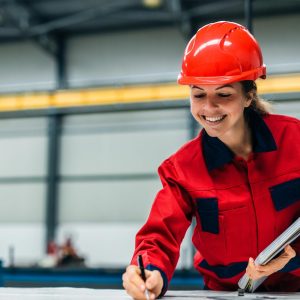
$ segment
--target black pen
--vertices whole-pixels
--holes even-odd
[[[137,259],[138,265],[140,269],[141,273],[141,277],[145,283],[146,281],[146,277],[144,265],[142,257],[142,255],[138,255]],[[146,287],[145,291],[146,299],[149,300],[150,300],[149,293]]]

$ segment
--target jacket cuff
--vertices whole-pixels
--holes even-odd
[[[300,268],[300,256],[296,256],[290,260],[279,272],[290,272]]]
[[[159,268],[151,264],[150,264],[144,269],[150,270],[148,271],[152,271],[156,270],[159,271],[163,279],[163,286],[161,292],[158,297],[159,298],[161,298],[165,294],[168,289],[168,280],[166,275],[164,271],[163,271]]]

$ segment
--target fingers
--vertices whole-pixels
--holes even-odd
[[[262,271],[257,268],[260,266],[256,266],[252,257],[250,257],[249,260],[248,265],[246,269],[246,273],[249,277],[250,279],[255,280],[256,280],[264,276]]]
[[[289,245],[287,245],[284,249],[284,251],[282,255],[283,257],[286,256],[289,260],[297,255],[296,254],[296,253],[294,249]]]
[[[150,272],[151,271],[146,272],[146,279],[147,277],[146,283],[146,287],[148,290],[150,294],[150,299],[156,299],[160,294],[162,290],[163,284],[163,280],[160,272],[156,270],[155,270]]]
[[[157,271],[150,271],[146,270],[146,287],[148,290],[152,290],[157,285],[158,281],[158,279],[157,272],[160,273]]]
[[[130,282],[134,283],[135,285],[140,287],[143,292],[145,289],[145,284],[143,280],[140,275],[141,273],[140,269],[136,266],[132,265],[130,266],[128,266],[126,270],[126,273]]]
[[[140,276],[140,270],[137,266],[131,265],[129,266],[128,266],[125,273],[124,273],[122,277],[123,281],[123,286],[127,293],[132,297],[137,300],[144,300],[146,299],[145,292],[146,287],[144,282]]]
[[[145,293],[141,291],[141,289],[136,286],[132,284],[128,284],[128,282],[123,282],[123,286],[129,296],[130,295],[133,299],[140,300],[145,300],[146,298],[144,294]]]

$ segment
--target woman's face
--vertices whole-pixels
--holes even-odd
[[[191,94],[190,98],[191,108],[191,113],[198,123],[204,127],[208,135],[220,138],[233,135],[237,132],[244,128],[244,108],[249,106],[251,102],[244,94],[241,83],[236,82],[224,85],[196,85],[191,86]]]

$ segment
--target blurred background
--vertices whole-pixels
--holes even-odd
[[[260,43],[269,75],[267,80],[258,82],[259,94],[273,102],[275,112],[300,117],[300,0],[294,0],[114,0],[0,0],[0,258],[2,262],[2,283],[6,286],[55,286],[120,287],[122,270],[129,263],[134,247],[134,236],[146,219],[155,195],[161,186],[156,171],[160,163],[180,146],[198,133],[199,129],[190,117],[187,88],[176,84],[185,45],[201,25],[220,20],[236,21],[248,27]],[[183,244],[177,271],[173,281],[173,288],[199,287],[199,276],[192,271],[192,248],[189,230]]]

